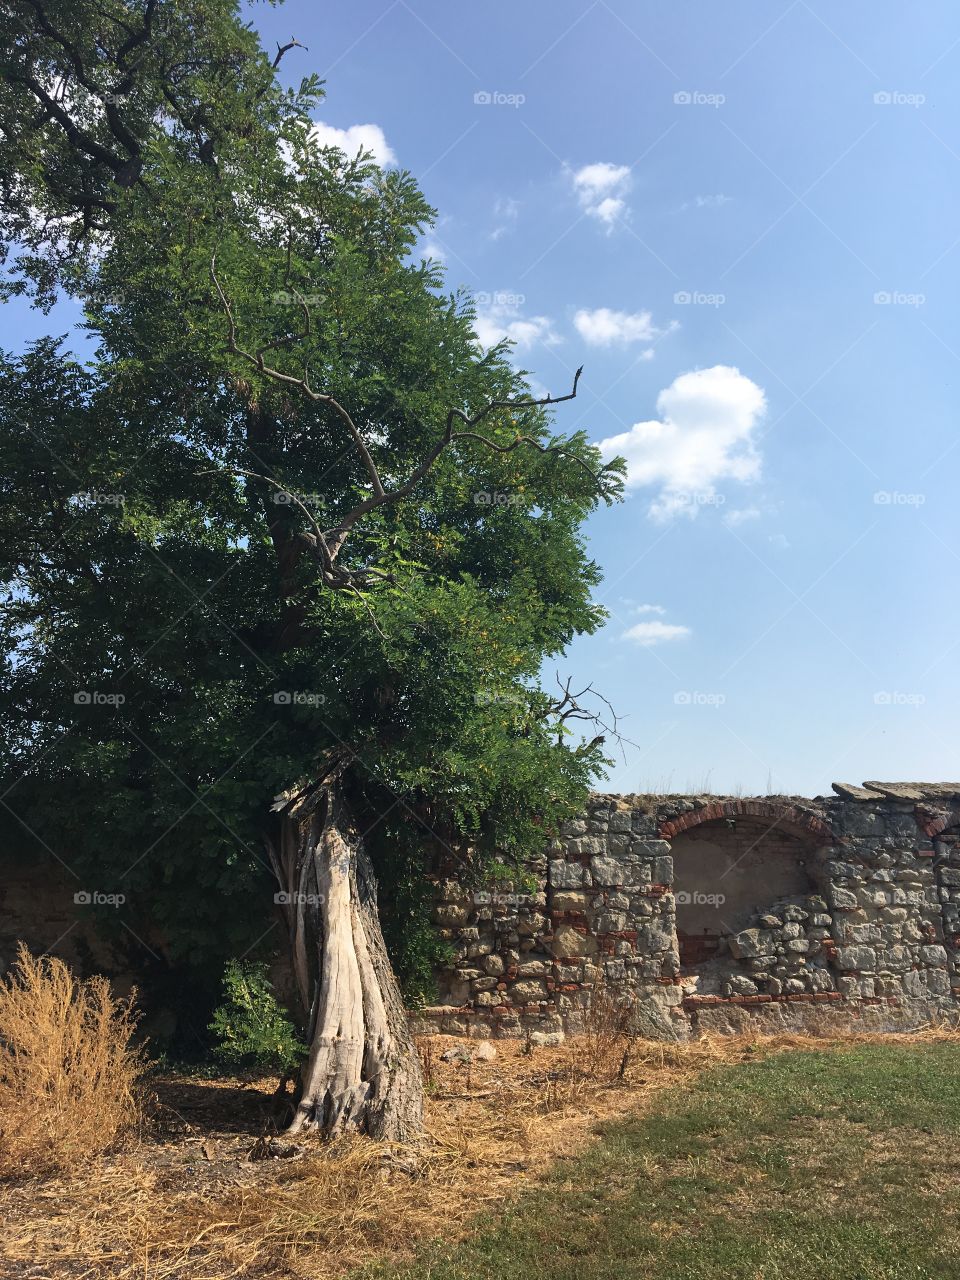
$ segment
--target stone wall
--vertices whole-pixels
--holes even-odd
[[[935,1017],[955,1015],[960,997],[960,784],[866,784],[860,787],[837,783],[828,797],[592,796],[586,815],[568,824],[541,857],[528,865],[526,882],[475,892],[450,879],[438,884],[435,919],[455,958],[437,974],[441,1003],[416,1014],[415,1028],[469,1035],[553,1038],[581,1029],[596,989],[632,996],[648,1034],[683,1038],[698,1030],[824,1028],[853,1017],[862,1025],[884,1030],[919,1025]]]

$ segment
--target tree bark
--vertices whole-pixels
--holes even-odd
[[[279,848],[270,849],[289,928],[294,974],[308,1030],[309,1055],[301,1073],[290,1133],[313,1129],[330,1138],[352,1129],[378,1139],[407,1141],[422,1131],[423,1087],[418,1054],[413,1043],[399,989],[388,958],[378,918],[376,884],[370,860],[354,827],[338,777],[299,792],[294,799],[282,798]]]

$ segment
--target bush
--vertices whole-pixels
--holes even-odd
[[[285,1011],[276,998],[269,979],[267,966],[263,963],[230,961],[226,967],[223,982],[224,1002],[215,1010],[209,1030],[217,1036],[216,1056],[224,1063],[238,1068],[258,1068],[286,1073],[299,1065],[307,1053]]]
[[[13,970],[0,983],[0,1176],[61,1173],[110,1148],[121,1135],[138,1125],[141,1115],[136,1083],[144,1067],[143,1050],[131,1044],[137,1021],[132,996],[125,1000],[114,999],[108,981],[100,975],[80,982],[61,960],[48,956],[34,958],[22,943]]]

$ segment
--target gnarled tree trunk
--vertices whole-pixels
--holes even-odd
[[[308,1027],[309,1056],[302,1070],[290,1133],[313,1127],[329,1138],[352,1128],[376,1138],[404,1141],[421,1132],[423,1090],[419,1059],[411,1038],[399,988],[388,958],[377,914],[376,884],[369,858],[352,822],[338,778],[330,779],[281,799],[279,848],[270,848],[288,923],[295,976]]]

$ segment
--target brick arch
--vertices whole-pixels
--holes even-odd
[[[815,839],[818,844],[829,845],[837,843],[837,839],[828,824],[818,817],[794,805],[767,801],[735,799],[727,801],[718,801],[663,822],[658,829],[662,838],[670,839],[701,824],[731,817],[746,816],[763,818],[793,834],[800,832]]]
[[[960,814],[955,813],[937,817],[917,811],[916,818],[920,828],[928,838],[934,839],[950,827],[960,826]]]

